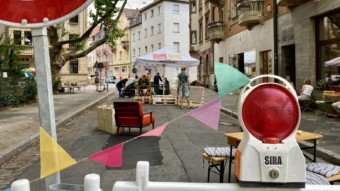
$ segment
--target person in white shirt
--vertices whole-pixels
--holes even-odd
[[[300,96],[298,96],[298,99],[301,100],[309,100],[311,99],[311,95],[314,88],[313,87],[312,85],[311,87],[311,81],[308,79],[307,78],[304,82],[304,86],[303,84]]]

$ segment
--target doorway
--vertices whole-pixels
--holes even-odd
[[[282,68],[284,73],[282,74],[285,76],[290,76],[291,80],[295,86],[296,84],[296,71],[295,54],[295,45],[289,45],[287,46],[283,46],[282,49],[281,60],[282,58]]]
[[[245,72],[244,67],[244,53],[241,53],[237,55],[238,57],[238,70],[242,73],[244,73]]]

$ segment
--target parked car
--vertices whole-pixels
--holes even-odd
[[[106,83],[113,83],[113,85],[116,81],[116,77],[114,76],[110,76],[106,78]]]

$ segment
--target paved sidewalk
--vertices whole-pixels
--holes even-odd
[[[40,120],[39,122],[38,104],[37,103],[19,107],[7,109],[0,111],[0,132],[1,136],[0,143],[0,164],[1,164],[9,159],[13,156],[19,153],[32,143],[38,140],[39,136],[39,128]],[[57,128],[63,125],[91,107],[113,95],[116,90],[114,84],[110,84],[108,92],[107,90],[100,92],[96,92],[96,86],[92,85],[86,86],[85,89],[81,88],[80,92],[76,92],[71,94],[65,93],[54,95],[54,101],[56,124]]]
[[[7,160],[38,139],[39,133],[39,117],[37,104],[32,104],[26,106],[0,111],[0,132],[2,136],[0,140],[0,164]],[[323,137],[318,146],[318,157],[322,158],[322,159],[334,164],[340,164],[340,120],[335,118],[331,118],[320,116],[316,116],[314,112],[303,112],[301,118],[300,129],[311,132],[319,133],[323,135]],[[100,102],[112,97],[116,90],[114,84],[110,84],[109,91],[97,92],[96,87],[91,85],[74,94],[68,94],[66,93],[53,96],[54,98],[57,128],[71,120],[82,112],[90,108],[95,106]],[[237,117],[237,104],[238,94],[231,94],[222,98],[222,106],[221,110],[226,113],[233,114],[234,117]],[[207,102],[217,98],[217,92],[207,89],[205,90],[205,101]]]

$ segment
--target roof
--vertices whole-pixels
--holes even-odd
[[[124,8],[123,13],[124,11],[125,16],[129,19],[133,18],[138,14],[139,10],[138,9],[134,9]]]
[[[141,8],[139,11],[142,11],[140,12],[144,11],[149,8],[155,6],[155,5],[164,1],[170,2],[185,3],[189,3],[189,0],[154,0],[153,2]]]

